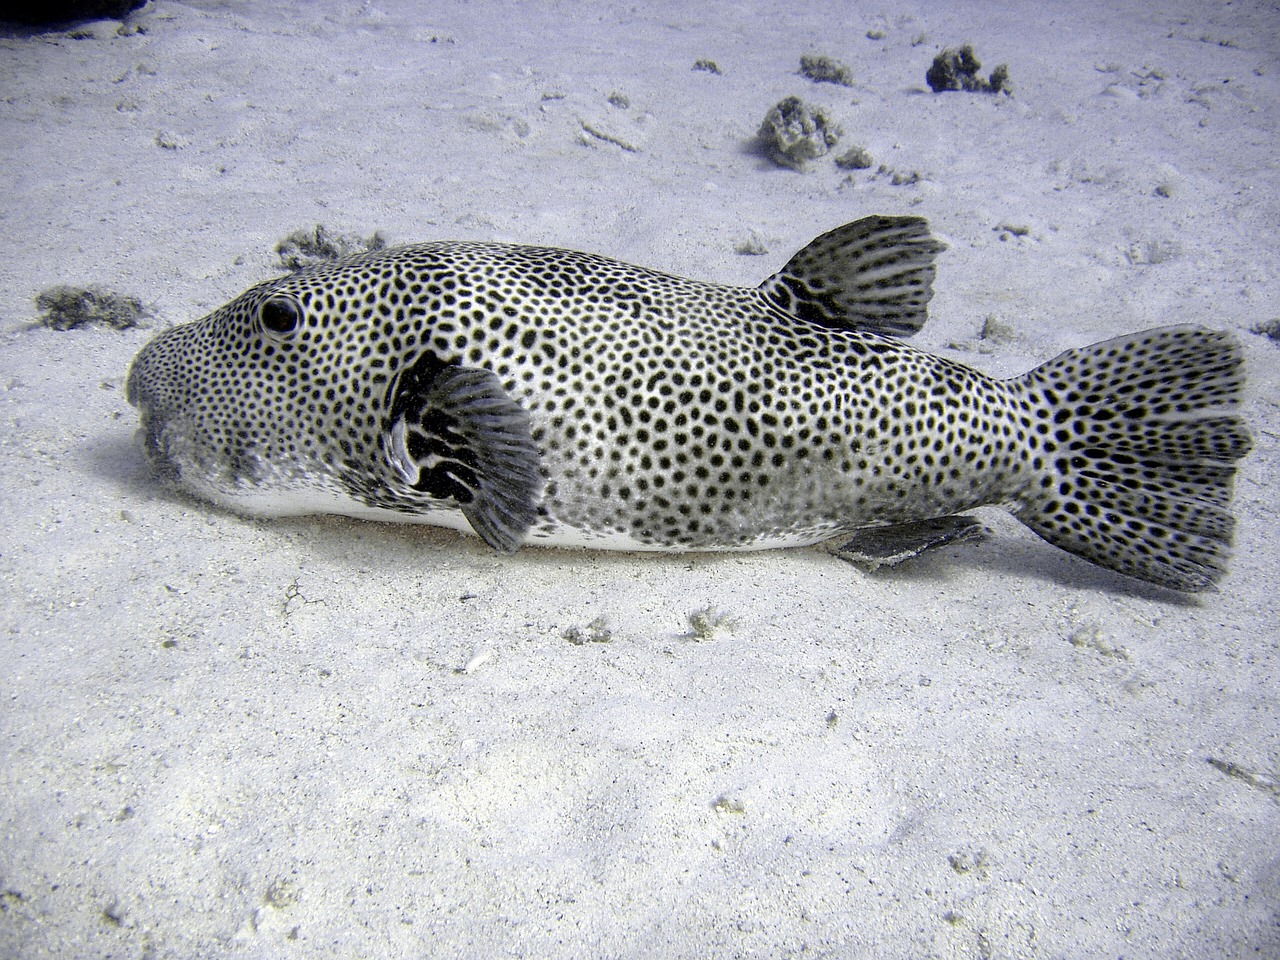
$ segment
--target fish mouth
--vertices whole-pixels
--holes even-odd
[[[165,352],[157,349],[165,334],[141,349],[131,365],[125,383],[125,398],[138,412],[140,425],[134,439],[141,449],[153,477],[163,485],[215,502],[234,499],[240,491],[254,488],[262,482],[262,465],[252,449],[247,449],[235,440],[235,426],[213,435],[206,432],[186,408],[193,400],[191,393],[171,371],[166,371]]]
[[[169,453],[165,427],[170,418],[159,414],[152,394],[143,387],[144,378],[140,370],[146,359],[147,349],[143,349],[131,364],[126,381],[125,396],[128,403],[138,411],[140,423],[139,429],[135,433],[135,441],[141,449],[153,475],[164,481],[178,481],[180,474],[177,465]]]
[[[130,367],[125,383],[125,398],[138,412],[140,425],[135,434],[135,441],[141,449],[153,476],[166,485],[183,486],[188,474],[198,467],[197,447],[193,439],[193,425],[175,407],[174,400],[165,383],[158,383],[152,363],[155,340],[139,352]]]
[[[178,460],[173,454],[170,442],[171,432],[168,427],[169,422],[167,418],[156,416],[149,406],[138,404],[132,395],[129,401],[140,410],[140,428],[135,433],[135,441],[141,449],[153,476],[163,483],[177,485],[182,481],[182,471]]]
[[[233,506],[240,498],[263,494],[286,481],[255,449],[234,443],[226,436],[209,436],[200,431],[192,418],[165,405],[152,402],[143,394],[131,390],[130,400],[139,411],[140,425],[135,434],[135,441],[141,449],[153,477],[161,484],[216,503]]]
[[[267,483],[257,459],[250,455],[211,448],[195,435],[190,421],[182,416],[159,414],[142,405],[141,425],[135,434],[135,441],[141,448],[151,476],[161,486],[235,510],[241,499],[260,493]]]

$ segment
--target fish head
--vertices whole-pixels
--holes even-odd
[[[515,550],[534,519],[545,478],[528,411],[511,393],[510,367],[505,381],[484,363],[501,342],[474,298],[463,305],[462,292],[475,284],[441,247],[424,245],[357,256],[257,285],[209,316],[161,333],[135,357],[127,379],[127,399],[140,411],[142,448],[158,476],[185,491],[241,513],[269,516],[328,513],[428,522],[471,529],[499,550]],[[459,248],[464,260],[474,259],[472,248]]]
[[[343,272],[329,267],[258,284],[213,313],[159,334],[138,353],[127,376],[126,397],[139,410],[141,445],[157,476],[196,495],[242,512],[271,515],[302,512],[308,498],[349,494],[344,464],[355,458],[370,462],[362,448],[376,445],[380,400],[374,388],[386,380],[388,344],[376,328],[370,295],[354,280],[343,284]]]

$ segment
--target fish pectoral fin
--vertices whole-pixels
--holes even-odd
[[[503,552],[515,552],[535,519],[543,485],[540,454],[532,438],[531,419],[527,411],[513,400],[493,373],[484,369],[442,364],[427,354],[416,363],[405,369],[392,385],[391,424],[383,439],[384,452],[393,470],[412,490],[432,498],[454,500],[476,533],[489,545]]]
[[[927,221],[920,217],[869,216],[827,232],[803,248],[778,272],[760,284],[759,292],[780,310],[828,328],[865,331],[899,337],[914,335],[925,323],[936,270],[935,257],[947,247],[931,235]]]
[[[982,526],[976,518],[960,515],[950,515],[900,524],[866,528],[856,532],[853,537],[832,551],[841,558],[873,570],[883,566],[894,566],[927,550],[981,536]]]

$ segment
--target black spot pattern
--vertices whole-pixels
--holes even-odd
[[[529,540],[674,549],[716,549],[818,541],[870,524],[911,521],[1026,496],[1023,520],[1052,541],[1122,571],[1188,589],[1216,574],[1231,525],[1225,506],[1235,462],[1247,448],[1247,434],[1233,411],[1240,385],[1237,354],[1216,340],[1222,356],[1205,372],[1203,333],[1120,341],[1100,354],[1080,353],[1019,381],[1003,382],[876,334],[815,323],[781,312],[774,288],[740,289],[679,279],[597,256],[555,249],[480,243],[430,243],[372,253],[259,285],[205,319],[163,333],[140,353],[129,376],[129,398],[140,407],[153,460],[202,495],[250,510],[288,510],[261,504],[317,492],[413,516],[460,508],[455,498],[408,497],[381,452],[393,415],[389,386],[399,373],[428,353],[441,363],[490,370],[513,400],[528,412],[546,483]],[[262,329],[261,306],[281,296],[298,305],[301,319],[291,334]],[[1104,531],[1076,514],[1109,499],[1115,519]],[[1151,542],[1133,525],[1135,516],[1150,529],[1190,531]],[[1189,416],[1207,404],[1221,409],[1212,419]],[[1161,547],[1178,547],[1172,575]],[[1150,553],[1145,562],[1131,559],[1136,541]]]

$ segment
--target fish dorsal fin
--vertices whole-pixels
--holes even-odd
[[[925,218],[872,216],[847,224],[820,236],[794,255],[784,268],[760,284],[759,291],[778,308],[803,319],[831,328],[862,330],[900,337],[914,335],[924,324],[936,269],[935,258],[946,246],[931,235]]]
[[[491,546],[503,552],[516,551],[536,516],[542,485],[540,455],[532,437],[529,413],[512,399],[493,372],[479,368],[443,364],[438,358],[426,353],[413,364],[401,371],[392,387],[390,426],[383,438],[384,452],[397,475],[414,490],[435,499],[453,499],[476,533]]]

